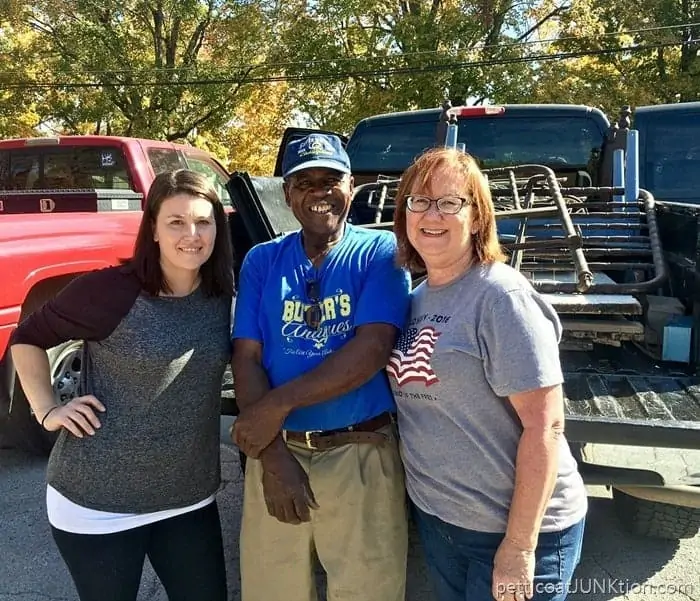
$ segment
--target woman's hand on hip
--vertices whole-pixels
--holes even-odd
[[[534,550],[529,550],[519,547],[508,539],[504,539],[499,546],[495,555],[492,579],[492,596],[498,601],[521,601],[532,598],[534,590],[535,554]]]
[[[102,426],[95,411],[103,412],[106,410],[103,404],[93,395],[85,395],[73,399],[66,404],[50,409],[43,422],[44,428],[49,431],[55,431],[64,428],[77,437],[82,438],[86,435],[93,435]]]

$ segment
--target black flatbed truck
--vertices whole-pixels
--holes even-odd
[[[349,137],[342,136],[350,155],[357,186],[350,220],[367,227],[392,228],[393,196],[400,173],[424,147],[441,143],[450,124],[459,128],[458,141],[479,160],[488,175],[497,208],[499,236],[512,261],[555,306],[566,328],[560,351],[565,375],[566,433],[587,484],[611,487],[620,519],[633,533],[671,539],[692,537],[700,530],[700,205],[656,200],[646,189],[624,202],[627,189],[614,185],[614,151],[626,149],[632,111],[626,108],[613,124],[596,108],[564,105],[507,106],[485,110],[473,107],[453,109],[448,103],[441,108],[376,116],[358,124]],[[247,248],[237,248],[237,266],[250,246],[297,228],[284,200],[280,170],[282,152],[289,140],[317,130],[289,128],[282,139],[276,171],[273,177],[256,177],[234,172],[227,186],[237,212],[230,218],[235,241],[248,236]],[[686,361],[663,361],[660,347],[649,346],[665,332],[650,320],[658,299],[673,299],[689,323],[693,337]],[[635,449],[674,449],[691,457],[680,476],[647,464],[633,466],[619,457]],[[606,463],[591,461],[598,449],[608,449]]]

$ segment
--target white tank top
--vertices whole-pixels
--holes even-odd
[[[48,518],[51,525],[59,530],[79,534],[106,534],[119,532],[183,514],[206,506],[214,501],[215,495],[213,494],[202,501],[190,506],[142,514],[114,513],[90,509],[74,503],[68,499],[51,486],[47,486],[46,498]]]

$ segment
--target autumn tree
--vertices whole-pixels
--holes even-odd
[[[501,96],[505,90],[521,85],[523,66],[516,64],[503,64],[504,59],[516,59],[522,55],[523,46],[517,42],[529,27],[524,11],[535,6],[537,0],[482,0],[475,2],[452,0],[320,0],[311,4],[301,0],[292,0],[281,5],[277,27],[281,43],[274,55],[286,74],[293,79],[293,89],[298,106],[316,125],[348,131],[359,118],[381,112],[438,106],[447,94],[455,103],[464,103],[470,98]]]
[[[527,92],[532,101],[580,103],[599,107],[613,117],[622,105],[634,106],[700,99],[700,60],[697,56],[698,45],[693,41],[700,38],[698,27],[678,27],[683,24],[696,23],[700,20],[700,6],[689,0],[640,0],[631,11],[629,4],[616,0],[577,0],[561,17],[555,30],[548,32],[554,40],[539,47],[538,52],[551,56],[565,55],[557,60],[543,60],[535,69],[533,80]]]
[[[279,147],[285,127],[289,122],[293,109],[288,85],[283,82],[265,84],[261,83],[255,85],[245,100],[237,105],[227,124],[217,129],[206,132],[193,141],[198,147],[207,149],[219,158],[230,171],[246,171],[255,175],[269,175],[273,173]]]
[[[0,125],[2,136],[27,134],[39,125],[66,133],[103,133],[186,140],[211,148],[218,156],[263,173],[269,172],[283,128],[295,115],[316,126],[348,133],[360,118],[378,113],[438,106],[447,95],[454,104],[481,102],[554,102],[590,104],[614,115],[620,106],[698,99],[699,89],[698,27],[677,25],[700,22],[700,3],[689,0],[640,0],[633,9],[621,0],[371,0],[245,0],[36,0],[25,5],[16,0],[0,0],[0,60],[9,67],[0,72]]]
[[[39,0],[33,3],[29,24],[37,33],[36,48],[44,48],[45,76],[37,79],[38,83],[51,82],[44,88],[45,108],[66,131],[81,133],[91,130],[95,132],[181,140],[202,130],[215,129],[227,123],[236,104],[243,101],[252,90],[244,83],[252,65],[264,59],[269,44],[267,7],[264,0],[238,3],[221,0]]]
[[[37,63],[32,58],[31,50],[36,35],[24,24],[25,11],[19,2],[4,0],[0,4],[0,65],[2,65],[0,73],[0,137],[19,137],[30,135],[41,122],[37,104],[41,100],[36,90],[26,89],[20,86],[10,85],[18,81],[30,79],[37,71]]]

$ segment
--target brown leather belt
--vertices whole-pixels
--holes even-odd
[[[360,423],[344,428],[326,431],[306,431],[302,432],[283,430],[282,434],[285,441],[299,443],[312,450],[326,450],[348,444],[358,443],[381,444],[387,441],[387,436],[376,431],[393,423],[395,419],[391,413],[386,412]]]

